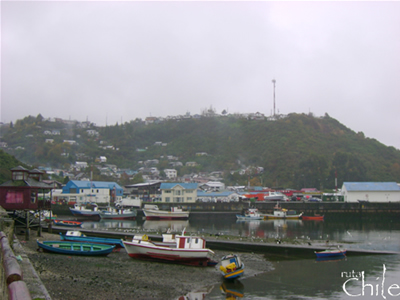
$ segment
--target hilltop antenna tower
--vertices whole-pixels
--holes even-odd
[[[272,80],[273,86],[273,116],[275,116],[275,86],[276,80],[274,79]]]

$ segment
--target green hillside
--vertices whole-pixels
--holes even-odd
[[[252,184],[274,187],[299,188],[303,187],[334,188],[336,171],[339,188],[343,181],[393,181],[400,182],[400,151],[392,147],[388,147],[373,139],[366,138],[362,132],[356,133],[327,115],[319,118],[303,114],[292,114],[277,120],[252,120],[235,116],[204,117],[197,119],[170,120],[147,125],[140,119],[112,126],[83,128],[56,122],[45,121],[40,115],[19,120],[13,127],[4,131],[2,141],[9,143],[7,151],[28,164],[58,167],[66,167],[76,161],[86,161],[93,164],[98,156],[107,156],[107,163],[135,170],[143,166],[139,161],[158,159],[156,166],[159,170],[170,168],[167,156],[173,156],[183,163],[183,167],[176,167],[179,175],[202,172],[224,171],[225,184],[246,184],[249,179]],[[54,143],[45,143],[44,131],[58,129],[61,135],[52,137]],[[95,130],[100,134],[96,136],[88,135],[87,129]],[[186,167],[185,162],[197,162],[197,167]],[[69,145],[63,140],[74,140],[78,145]],[[239,175],[239,169],[248,169],[246,175]],[[265,170],[261,173],[256,173],[256,167],[261,167]],[[207,153],[200,157],[195,153]],[[154,144],[162,141],[163,146]]]

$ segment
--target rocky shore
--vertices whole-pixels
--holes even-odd
[[[40,252],[36,243],[37,233],[32,230],[30,241],[25,241],[25,235],[16,235],[23,249],[47,290],[52,300],[104,300],[155,299],[177,299],[190,293],[205,291],[222,282],[222,278],[218,270],[219,266],[213,267],[194,267],[163,263],[143,261],[130,258],[122,248],[119,252],[114,252],[105,257],[91,257],[62,255]],[[236,252],[246,264],[245,277],[253,276],[271,270],[272,266],[261,254],[241,253]],[[59,240],[59,235],[43,232],[39,240]],[[220,259],[227,252],[215,251],[215,260]]]

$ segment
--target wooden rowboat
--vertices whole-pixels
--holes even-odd
[[[124,246],[121,239],[109,238],[95,237],[91,236],[87,236],[83,233],[79,231],[67,231],[66,234],[59,233],[60,235],[60,239],[63,241],[69,241],[80,242],[96,244],[100,244],[115,245],[117,249],[118,248],[123,248]]]
[[[81,227],[82,223],[83,222],[68,220],[60,220],[56,219],[52,221],[54,222],[54,224],[58,226],[62,226],[75,227]]]
[[[96,256],[105,256],[112,252],[115,247],[114,245],[94,244],[78,242],[58,241],[45,241],[41,242],[37,240],[38,245],[43,251],[56,253],[61,254],[75,255]]]

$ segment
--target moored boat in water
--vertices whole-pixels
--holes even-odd
[[[160,210],[158,206],[156,205],[150,205],[146,204],[143,209],[143,212],[147,220],[160,219],[188,219],[189,217],[189,211],[183,211],[183,209],[179,207],[171,207],[171,210],[169,211],[164,210]]]
[[[335,247],[332,246],[327,249],[322,251],[315,251],[315,253],[318,259],[319,258],[336,257],[345,256],[347,251],[345,250],[347,249],[341,249],[339,246]]]
[[[74,208],[69,208],[70,211],[74,216],[79,217],[94,218],[99,219],[100,217],[100,212],[97,205],[94,205],[93,209],[87,208],[86,207],[81,205],[76,204],[75,203]]]
[[[37,239],[37,244],[43,251],[56,253],[61,254],[77,255],[92,256],[103,256],[107,255],[112,252],[115,247],[114,245],[96,244],[86,243],[80,242],[58,241],[45,241],[41,242]]]
[[[316,220],[320,221],[324,220],[324,216],[322,215],[323,216],[319,215],[309,216],[302,215],[301,218],[303,220]]]
[[[123,241],[123,243],[127,252],[130,257],[139,259],[173,263],[195,266],[209,266],[214,265],[217,263],[211,259],[214,252],[206,247],[206,242],[204,238],[197,236],[187,236],[183,233],[172,237],[170,236],[164,235],[163,242],[155,243],[150,240],[147,235],[136,236],[130,241]]]
[[[101,219],[107,219],[124,220],[135,219],[137,215],[137,211],[134,209],[111,208],[110,208],[108,208],[108,209],[99,213]]]
[[[245,211],[244,215],[236,215],[238,221],[239,220],[261,220],[264,218],[259,212],[257,208],[250,208]]]
[[[300,219],[300,218],[303,214],[304,213],[296,214],[298,213],[294,210],[290,210],[283,208],[278,205],[277,204],[274,208],[273,213],[271,214],[262,214],[263,217],[267,219]]]
[[[54,219],[53,221],[54,225],[60,226],[75,227],[81,227],[82,223],[82,222],[70,220],[64,220]]]

